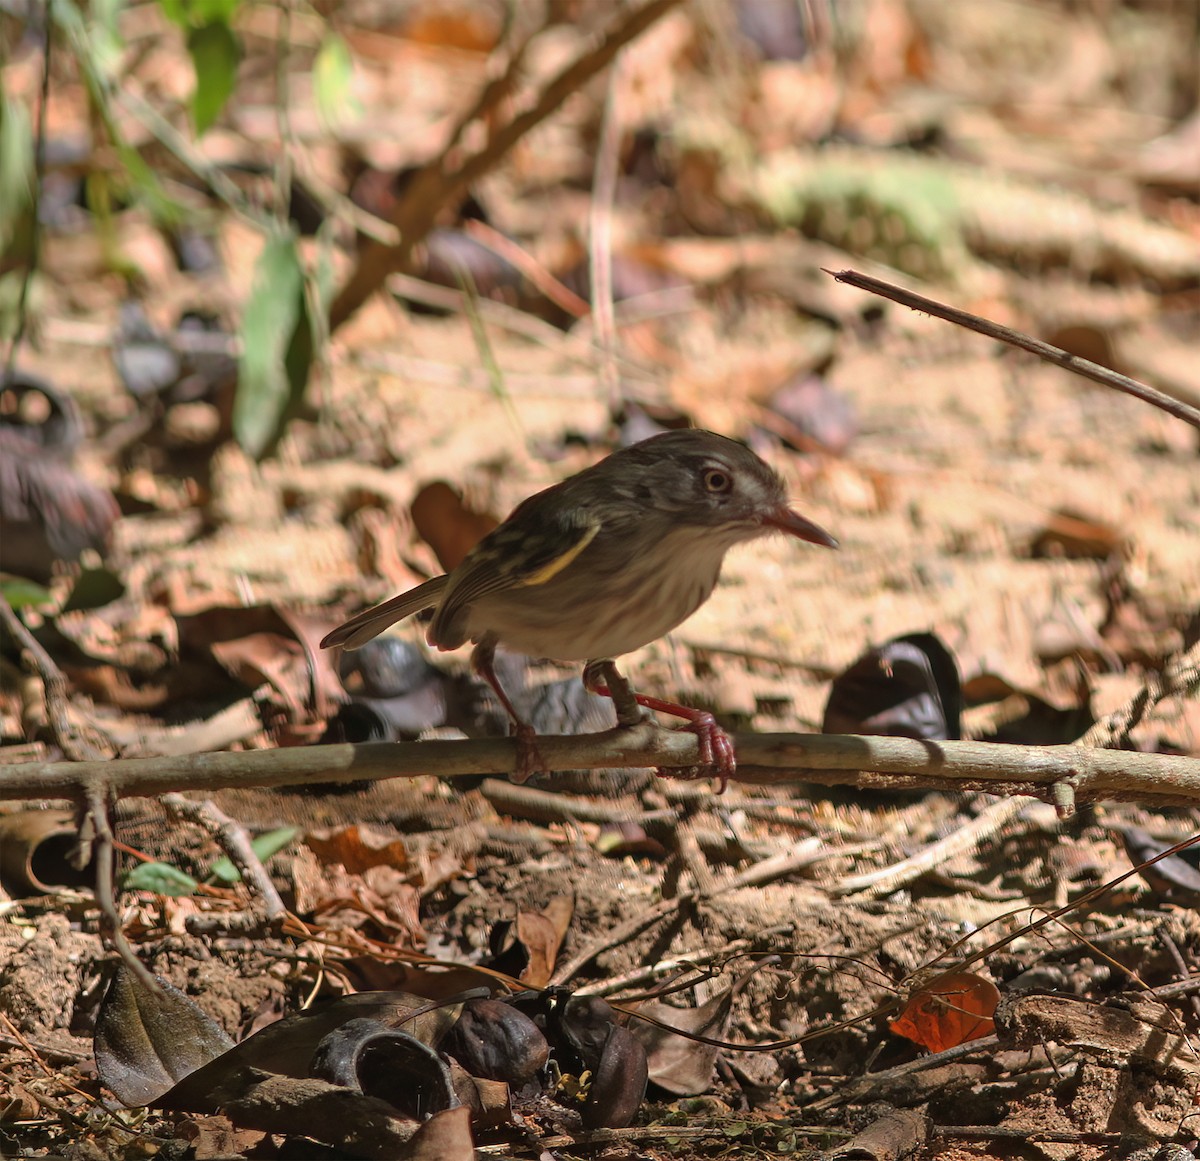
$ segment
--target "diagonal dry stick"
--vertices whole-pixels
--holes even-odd
[[[1081,745],[1120,748],[1126,746],[1131,732],[1158,703],[1172,696],[1184,698],[1195,696],[1200,690],[1200,639],[1188,649],[1170,658],[1161,670],[1148,676],[1143,686],[1133,698],[1095,723],[1080,740]]]
[[[852,270],[834,271],[824,270],[836,280],[878,295],[920,312],[929,314],[1031,353],[1062,368],[1142,400],[1200,429],[1200,410],[1136,380],[1015,330],[962,310],[925,297],[885,281]]]
[[[531,130],[557,110],[565,100],[611,63],[618,51],[657,21],[682,0],[650,0],[641,7],[621,15],[594,48],[584,53],[549,81],[530,107],[518,113],[492,133],[484,146],[451,170],[446,151],[416,174],[405,194],[390,214],[390,221],[402,234],[399,245],[392,248],[373,241],[362,250],[356,267],[330,308],[330,330],[336,330],[383,284],[389,274],[407,271],[415,246],[427,235],[440,209],[462,195],[471,184],[492,169]],[[477,110],[487,110],[498,101],[505,81],[491,83],[467,117]],[[461,140],[466,119],[453,133],[453,141]]]

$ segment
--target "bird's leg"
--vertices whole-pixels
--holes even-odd
[[[702,777],[698,771],[715,768],[719,782],[718,793],[723,793],[729,780],[736,773],[736,757],[733,744],[728,734],[716,721],[711,713],[635,693],[627,679],[619,672],[612,660],[597,660],[587,662],[583,674],[584,685],[591,692],[612,698],[617,711],[618,725],[629,728],[642,720],[641,707],[683,718],[688,722],[682,729],[697,734],[701,765],[690,770],[658,768],[657,774],[668,777]]]
[[[611,698],[616,710],[618,727],[630,728],[640,723],[644,717],[639,707],[640,699],[634,692],[630,683],[618,670],[613,660],[605,659],[587,661],[582,676],[584,687],[590,692]]]
[[[534,773],[550,772],[536,744],[536,732],[533,726],[523,720],[517,712],[512,702],[500,683],[494,669],[495,642],[485,637],[472,651],[471,662],[473,671],[486,682],[496,695],[510,720],[511,734],[515,741],[517,750],[516,768],[511,779],[518,784],[526,782]]]

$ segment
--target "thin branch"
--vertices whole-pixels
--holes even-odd
[[[707,891],[694,889],[661,901],[602,933],[568,959],[558,964],[551,981],[554,985],[563,985],[596,956],[608,949],[626,943],[647,927],[661,919],[681,911],[702,899],[710,899],[725,893],[785,878],[825,857],[828,850],[816,836],[799,841],[786,851],[758,862],[741,872],[727,876]]]
[[[533,315],[489,298],[478,298],[474,307],[485,321],[542,346],[554,349],[562,347],[564,335],[560,329]],[[391,293],[435,308],[463,313],[466,296],[463,291],[427,282],[410,275],[394,274],[387,279],[387,288]]]
[[[245,829],[211,802],[190,800],[177,792],[163,795],[162,803],[170,814],[190,821],[200,826],[213,836],[240,873],[247,888],[257,892],[267,919],[273,920],[284,915],[286,909],[280,896],[258,856],[253,849]]]
[[[1026,806],[1016,797],[1001,799],[991,803],[976,817],[908,858],[886,867],[841,880],[836,886],[835,894],[839,896],[862,892],[861,897],[876,898],[889,894],[938,866],[971,850],[1018,814]]]
[[[102,753],[71,722],[69,712],[69,699],[66,679],[57,665],[16,614],[6,598],[0,595],[0,620],[20,649],[27,667],[35,671],[42,683],[48,722],[53,740],[69,758],[84,760],[100,758]]]
[[[1070,354],[1064,350],[1002,325],[904,289],[893,284],[852,270],[827,271],[835,280],[881,296],[917,311],[929,314],[1031,353],[1062,368],[1142,400],[1200,429],[1200,409],[1094,362]]]
[[[1148,676],[1144,685],[1131,700],[1095,723],[1080,740],[1081,745],[1118,747],[1128,745],[1130,733],[1157,704],[1169,697],[1182,697],[1195,696],[1200,687],[1200,639],[1187,650],[1170,658],[1161,670]]]
[[[549,300],[576,319],[586,317],[591,309],[589,303],[565,285],[527,251],[490,225],[476,219],[469,219],[462,224],[463,232],[517,269],[527,280]],[[557,328],[551,328],[561,337],[563,332]]]
[[[112,945],[140,983],[156,996],[160,991],[159,985],[150,971],[138,957],[124,934],[115,901],[113,886],[115,871],[114,839],[108,814],[110,797],[100,785],[93,785],[87,789],[84,801],[93,832],[95,881],[94,892],[97,905]]]
[[[595,48],[585,52],[548,82],[531,107],[519,113],[495,131],[480,150],[464,159],[457,169],[447,169],[447,151],[415,175],[404,196],[394,208],[388,220],[401,232],[400,245],[391,248],[373,242],[363,249],[356,267],[330,308],[330,329],[337,330],[383,283],[390,273],[407,271],[414,247],[422,240],[432,226],[439,210],[466,191],[469,186],[496,166],[525,135],[556,111],[568,97],[605,68],[621,49],[678,4],[681,0],[650,0],[642,8],[624,14]],[[461,129],[455,129],[455,141],[461,136]]]
[[[740,763],[737,781],[772,785],[814,783],[879,788],[933,788],[1053,797],[1060,786],[1070,786],[1078,800],[1133,800],[1159,804],[1200,803],[1200,758],[1092,749],[1070,744],[1042,747],[962,741],[948,742],[865,736],[743,733],[734,736]],[[433,775],[449,777],[513,773],[518,767],[518,751],[512,738],[334,745],[105,761],[24,763],[0,769],[0,800],[58,798],[82,800],[95,788],[119,796],[155,796],[174,790],[210,791],[232,787],[298,785]],[[538,737],[538,749],[551,769],[632,768],[654,766],[667,770],[694,767],[700,761],[696,736],[647,723],[586,735]]]
[[[617,340],[614,316],[612,277],[612,217],[619,175],[621,120],[618,104],[621,59],[619,55],[610,71],[597,145],[589,213],[589,271],[592,314],[600,357],[600,377],[607,390],[610,414],[616,415],[620,407],[621,388],[615,362]]]

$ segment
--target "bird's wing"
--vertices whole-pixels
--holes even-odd
[[[471,604],[490,594],[546,584],[579,557],[600,531],[602,524],[596,516],[577,510],[553,510],[543,504],[538,514],[543,519],[531,520],[532,512],[522,515],[523,505],[503,524],[487,536],[457,569],[430,628],[429,639],[443,648],[455,648],[465,640],[465,615]]]
[[[434,606],[440,601],[449,579],[446,574],[429,580],[410,590],[358,614],[325,636],[320,644],[323,649],[341,645],[350,650],[357,649],[395,623],[417,612]]]

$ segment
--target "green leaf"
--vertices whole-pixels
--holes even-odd
[[[187,48],[191,56],[196,78],[196,84],[191,103],[192,119],[197,136],[203,134],[216,120],[235,88],[237,69],[241,54],[239,41],[227,23],[216,21],[190,31],[187,38]]]
[[[159,0],[159,8],[168,21],[180,27],[186,27],[187,21],[187,13],[186,6],[178,0]]]
[[[195,28],[214,23],[231,24],[241,0],[159,0],[159,7],[168,20],[182,28]]]
[[[355,114],[360,108],[351,91],[353,76],[353,60],[348,46],[341,36],[332,33],[324,39],[315,58],[312,74],[313,89],[319,115],[327,126],[338,124],[348,114]]]
[[[193,894],[199,886],[198,881],[182,870],[170,864],[159,862],[141,863],[122,876],[122,888],[129,890],[144,890],[163,895],[174,897],[181,897]]]
[[[265,861],[288,845],[299,832],[299,827],[289,826],[266,832],[255,837],[251,842],[251,848],[260,861]],[[210,868],[210,878],[215,878],[227,883],[235,883],[241,880],[241,873],[227,856],[223,856],[214,862]]]
[[[281,234],[269,240],[257,262],[251,296],[243,312],[242,345],[237,392],[233,414],[233,431],[240,444],[250,455],[259,458],[275,446],[286,423],[303,399],[312,357],[312,338],[304,296],[304,279],[294,236]]]
[[[32,132],[29,113],[25,106],[11,102],[0,93],[0,245],[5,244],[18,229],[29,229],[27,214],[31,206],[34,175]]]
[[[0,597],[4,598],[13,610],[17,610],[21,608],[46,604],[51,600],[52,595],[48,590],[32,581],[22,577],[4,576],[0,581]]]

